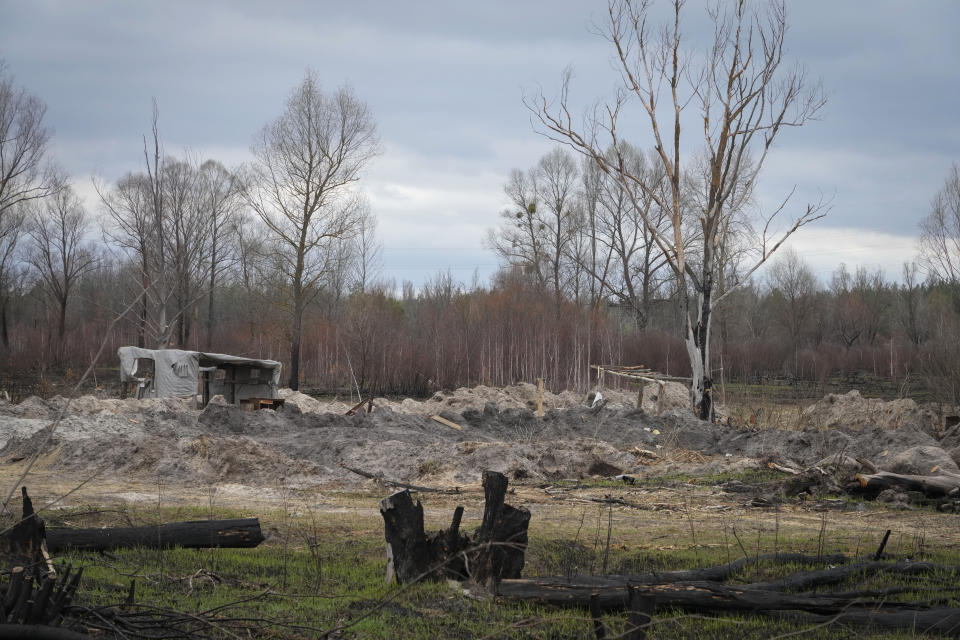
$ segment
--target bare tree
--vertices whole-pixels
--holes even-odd
[[[960,164],[953,163],[943,186],[932,199],[930,212],[921,223],[920,252],[920,261],[922,267],[931,277],[951,285],[955,292],[960,283]]]
[[[551,289],[558,301],[573,282],[571,256],[577,252],[572,245],[584,218],[579,210],[581,201],[578,189],[579,169],[573,156],[566,149],[556,148],[543,156],[535,167],[527,171],[513,170],[504,191],[511,201],[511,207],[501,213],[502,223],[500,228],[490,232],[488,243],[501,258],[514,266],[518,266],[535,279],[539,287]]]
[[[204,285],[208,271],[209,238],[212,231],[212,217],[202,193],[200,173],[194,160],[189,157],[183,160],[167,157],[162,160],[161,177],[163,205],[163,215],[161,219],[163,234],[158,240],[164,243],[171,305],[168,310],[171,342],[183,346],[189,343],[192,331],[193,305],[209,293]]]
[[[382,266],[382,257],[383,245],[377,236],[377,219],[370,209],[368,203],[364,202],[360,205],[357,232],[354,242],[353,253],[355,257],[353,268],[353,288],[361,293],[365,293],[367,289],[379,274]]]
[[[791,247],[784,251],[782,255],[772,262],[768,274],[768,279],[778,311],[778,320],[787,331],[795,351],[799,348],[804,331],[812,315],[812,301],[817,289],[816,277],[806,261]]]
[[[20,269],[14,263],[15,253],[26,216],[24,203],[47,196],[56,188],[54,171],[45,163],[50,134],[43,121],[47,107],[40,99],[15,86],[4,62],[0,59],[0,340],[5,347],[9,346],[7,311],[11,285]]]
[[[837,269],[832,273],[830,287],[834,297],[833,322],[834,330],[837,336],[848,349],[858,342],[863,335],[867,312],[863,302],[858,293],[854,284],[854,280],[847,268],[845,263],[841,263]]]
[[[672,21],[656,33],[650,28],[651,2],[643,0],[609,0],[604,36],[613,44],[622,83],[613,101],[594,109],[581,124],[576,124],[569,101],[570,71],[565,74],[558,105],[539,95],[525,101],[540,123],[540,132],[592,158],[603,171],[621,184],[627,194],[644,193],[669,214],[669,224],[659,229],[639,201],[632,203],[674,274],[685,317],[685,339],[693,378],[691,400],[702,418],[712,418],[710,340],[712,310],[738,283],[729,283],[724,294],[716,295],[720,251],[734,227],[732,217],[742,215],[772,144],[784,127],[798,127],[817,115],[826,101],[817,85],[810,89],[803,71],[782,66],[787,23],[784,2],[771,2],[765,15],[742,1],[720,5],[709,13],[714,25],[713,43],[703,56],[692,55],[681,48],[682,0],[673,0]],[[610,160],[604,150],[619,149],[623,129],[630,125],[624,112],[633,100],[655,141],[656,158],[666,177],[667,189],[655,189],[641,176],[634,175],[622,154]],[[772,212],[755,220],[752,262],[741,272],[741,283],[763,264],[792,232],[825,214],[821,204],[810,205],[777,236],[772,219],[788,204],[786,200]],[[692,122],[701,135],[705,179],[699,186],[699,199],[685,193],[685,172],[691,170],[683,155],[691,144],[682,133]],[[684,238],[686,225],[696,225],[701,238],[694,251],[687,251]],[[698,114],[685,116],[693,108]]]
[[[206,235],[208,263],[207,268],[207,292],[206,349],[213,349],[215,329],[215,294],[218,280],[223,274],[237,259],[236,247],[238,236],[241,185],[235,174],[227,170],[219,161],[207,160],[199,167],[199,208],[205,217],[209,229]]]
[[[26,216],[26,208],[22,203],[0,212],[0,340],[5,348],[9,347],[9,336],[7,311],[14,283],[19,280],[19,270],[16,263],[16,254]]]
[[[137,346],[145,347],[149,320],[149,298],[147,294],[151,287],[151,273],[153,261],[153,246],[155,238],[151,226],[154,220],[151,208],[150,186],[146,175],[128,173],[120,179],[112,189],[95,181],[95,187],[100,198],[102,207],[106,214],[103,229],[105,239],[121,248],[123,252],[134,257],[139,271],[139,287],[137,291],[139,302],[137,329]]]
[[[926,339],[928,331],[926,324],[927,315],[924,306],[923,286],[919,279],[919,267],[915,262],[903,263],[902,272],[902,283],[898,291],[899,312],[898,317],[899,323],[912,343],[919,346]]]
[[[0,221],[5,212],[22,202],[44,197],[57,187],[55,172],[44,162],[48,148],[50,133],[43,123],[46,107],[40,99],[15,86],[12,77],[8,74],[5,63],[0,60]]]
[[[878,268],[871,272],[861,265],[856,270],[853,285],[854,292],[859,296],[864,310],[863,329],[863,336],[867,344],[874,345],[885,326],[888,317],[892,309],[893,303],[886,285],[883,270]]]
[[[549,270],[549,278],[555,295],[558,301],[566,288],[563,276],[565,271],[565,261],[570,252],[570,246],[579,217],[576,210],[579,173],[576,162],[570,152],[561,148],[555,148],[540,159],[536,170],[538,175],[537,186],[541,205],[540,218],[543,229],[543,247]]]
[[[634,186],[631,194],[626,193],[623,184],[602,173],[596,226],[598,242],[612,259],[608,276],[603,281],[604,286],[617,300],[631,311],[639,329],[646,328],[649,318],[649,307],[653,297],[662,287],[664,280],[663,270],[667,260],[654,242],[644,219],[648,220],[657,229],[664,231],[669,219],[667,213],[644,191]],[[652,191],[664,187],[664,175],[656,162],[649,162],[644,154],[622,141],[618,151],[608,150],[608,158],[622,158],[632,175],[641,176]]]
[[[65,335],[67,310],[74,287],[83,274],[94,266],[96,256],[85,240],[85,235],[89,229],[89,217],[81,202],[69,186],[64,186],[52,195],[32,207],[33,211],[28,227],[28,233],[32,241],[29,253],[29,261],[36,271],[45,291],[57,306],[57,335],[61,343]]]
[[[331,94],[322,92],[314,72],[308,71],[287,101],[283,114],[260,132],[252,147],[254,158],[246,194],[247,202],[268,227],[275,243],[279,267],[289,286],[288,307],[290,315],[290,387],[298,390],[303,316],[307,305],[316,296],[321,281],[329,266],[328,260],[335,245],[348,240],[356,230],[357,202],[352,188],[359,179],[363,168],[380,150],[377,129],[367,105],[358,99],[350,88],[344,87]]]
[[[536,171],[524,171],[514,168],[503,190],[511,202],[511,207],[501,212],[502,223],[500,228],[489,232],[488,243],[498,256],[511,265],[519,267],[542,288],[546,286],[547,279],[545,271],[547,251],[544,238],[545,225],[540,217],[539,192],[536,181],[538,176]]]
[[[105,216],[104,237],[135,258],[140,270],[138,344],[145,344],[147,333],[158,349],[173,345],[187,346],[192,334],[194,318],[199,316],[198,302],[207,297],[207,348],[213,333],[210,323],[215,315],[214,290],[218,279],[230,265],[237,226],[237,212],[242,203],[238,179],[215,160],[201,162],[188,154],[183,160],[166,154],[160,140],[157,106],[154,102],[150,137],[144,136],[144,172],[126,174],[112,186],[94,182]]]

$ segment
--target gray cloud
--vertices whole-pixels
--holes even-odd
[[[0,6],[0,52],[21,84],[47,101],[59,159],[76,177],[98,172],[110,178],[139,168],[141,135],[148,128],[151,97],[158,98],[167,150],[178,154],[183,147],[216,154],[228,162],[242,161],[253,134],[281,111],[284,99],[309,65],[330,88],[348,81],[375,111],[388,152],[371,167],[367,184],[389,248],[401,253],[414,244],[412,225],[423,225],[422,237],[448,237],[480,253],[460,252],[461,272],[493,261],[482,257],[482,230],[496,224],[503,199],[500,187],[512,167],[530,167],[549,146],[532,132],[521,98],[522,89],[542,85],[548,95],[557,88],[561,69],[572,63],[577,71],[575,102],[584,105],[610,93],[615,81],[608,45],[590,32],[591,19],[602,19],[604,3],[579,1],[346,3],[172,2],[161,3],[36,1],[7,1]],[[960,25],[960,4],[944,2],[818,2],[790,2],[789,50],[828,91],[830,101],[822,121],[784,135],[770,159],[761,192],[762,200],[770,203],[797,184],[797,206],[824,193],[835,194],[831,216],[817,224],[825,229],[869,229],[889,234],[912,235],[960,148],[960,46],[955,35]],[[691,2],[686,29],[695,40],[710,32],[704,14]],[[646,129],[637,125],[635,140],[648,145]]]

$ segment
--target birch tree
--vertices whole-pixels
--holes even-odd
[[[354,233],[359,206],[353,190],[365,166],[379,151],[377,128],[369,109],[347,86],[325,94],[313,72],[309,71],[287,100],[284,112],[258,134],[252,147],[254,157],[245,199],[268,228],[275,246],[277,265],[289,288],[285,306],[290,318],[290,388],[299,389],[301,343],[304,312],[319,291],[321,282],[331,265],[330,259],[337,244],[349,241]]]
[[[807,205],[777,233],[774,218],[788,205],[789,195],[769,213],[759,213],[750,226],[752,255],[738,282],[727,283],[724,293],[716,295],[719,258],[736,227],[731,221],[745,214],[744,204],[754,189],[770,149],[784,128],[801,126],[818,115],[826,101],[818,84],[810,85],[802,69],[788,66],[783,59],[787,23],[784,1],[771,1],[764,12],[744,0],[717,4],[709,13],[713,26],[712,40],[705,51],[695,52],[688,47],[680,24],[685,2],[673,0],[670,20],[659,29],[653,28],[653,2],[646,0],[609,0],[602,34],[612,45],[620,83],[613,98],[579,118],[570,103],[571,71],[564,75],[558,101],[550,101],[540,93],[525,100],[534,115],[539,132],[593,159],[606,174],[621,184],[674,274],[685,319],[685,342],[692,372],[691,401],[700,417],[712,419],[710,336],[714,306],[765,262],[791,233],[826,213],[822,202]],[[636,120],[643,121],[655,147],[655,159],[666,176],[666,189],[653,189],[642,175],[635,175],[621,153],[610,159],[604,151],[618,148]],[[669,215],[668,225],[658,227],[635,195],[639,190]],[[687,171],[707,177],[696,186],[700,197],[692,198],[685,190]],[[689,250],[683,238],[687,226],[696,226],[700,240]],[[696,169],[697,155],[706,166]]]

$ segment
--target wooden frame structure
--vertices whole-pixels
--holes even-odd
[[[597,371],[597,385],[598,389],[602,388],[605,374],[609,374],[635,381],[641,384],[638,392],[637,405],[638,409],[642,406],[643,388],[643,383],[653,383],[659,386],[657,413],[663,410],[664,383],[668,381],[685,382],[690,382],[692,378],[686,377],[668,376],[657,372],[641,365],[589,365]]]

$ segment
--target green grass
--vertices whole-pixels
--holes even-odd
[[[58,562],[84,567],[84,582],[77,602],[89,606],[119,605],[126,598],[131,580],[136,580],[136,602],[193,614],[219,607],[224,629],[218,636],[297,638],[316,638],[323,631],[342,627],[341,638],[403,638],[431,640],[442,638],[592,638],[592,624],[585,612],[466,597],[460,588],[444,583],[400,587],[383,583],[385,562],[382,521],[374,514],[315,512],[291,507],[259,514],[268,540],[256,549],[126,549],[107,554],[67,553]],[[698,520],[694,535],[685,513],[613,512],[605,507],[586,507],[577,518],[564,515],[533,517],[525,576],[601,574],[605,560],[607,574],[627,574],[719,564],[741,556],[774,551],[865,553],[877,542],[857,531],[855,522],[847,529],[834,522],[822,538],[811,527],[802,530],[783,528],[752,514],[709,526]],[[649,638],[770,638],[808,628],[789,620],[762,617],[704,616],[658,611]],[[116,509],[80,507],[45,514],[49,525],[87,526],[133,524],[213,517],[219,518],[252,516],[244,510],[199,507]],[[948,564],[960,564],[960,553],[954,545],[946,549],[931,547],[921,533],[899,533],[892,537],[888,550]],[[917,637],[909,634],[875,634],[833,626],[805,631],[805,638],[886,638]],[[809,567],[761,565],[747,568],[733,578],[734,583],[768,579]],[[837,590],[890,586],[894,578],[882,577],[864,581],[853,578],[830,588]],[[951,576],[927,576],[913,579],[918,590],[902,597],[930,597],[923,589],[940,585]],[[609,638],[624,630],[626,622],[623,615],[604,615]],[[446,525],[428,514],[428,531]],[[607,522],[610,526],[610,545],[607,549]],[[465,522],[467,531],[477,523]]]
[[[760,485],[784,480],[785,476],[782,472],[764,468],[758,468],[699,475],[676,472],[661,475],[654,473],[648,476],[637,474],[632,475],[634,482],[630,483],[610,478],[588,477],[579,480],[567,479],[553,481],[549,485],[561,488],[579,489],[610,488],[649,488],[668,487],[686,484],[701,486],[716,486],[735,480],[745,484]],[[656,466],[650,469],[656,472]]]

